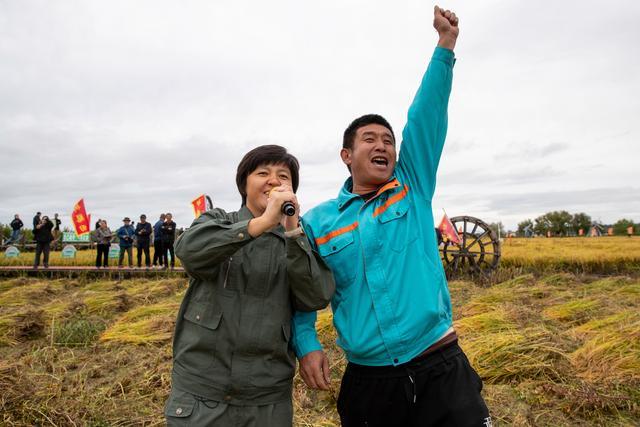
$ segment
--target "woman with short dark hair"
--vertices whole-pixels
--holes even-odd
[[[281,146],[268,145],[259,147],[246,154],[238,166],[236,180],[242,199],[240,211],[229,212],[216,208],[202,214],[177,240],[175,253],[190,276],[190,283],[178,314],[173,344],[174,362],[172,377],[172,391],[164,411],[168,425],[265,426],[283,427],[292,425],[292,381],[295,370],[295,357],[291,345],[292,330],[291,321],[294,310],[311,311],[326,307],[335,289],[332,273],[318,255],[312,251],[298,223],[299,208],[295,193],[298,186],[298,161]],[[283,214],[284,204],[291,204],[295,211],[291,217]]]

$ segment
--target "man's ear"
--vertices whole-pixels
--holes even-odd
[[[352,162],[352,149],[342,148],[340,152],[340,155],[342,160],[345,165],[350,166]]]

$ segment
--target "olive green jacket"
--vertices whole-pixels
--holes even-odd
[[[329,303],[335,289],[333,276],[318,254],[313,252],[305,236],[287,239],[281,226],[256,238],[250,236],[246,227],[253,214],[244,206],[237,212],[226,212],[220,209],[214,209],[203,214],[178,239],[175,252],[191,279],[178,314],[173,344],[174,365],[172,376],[173,387],[209,399],[239,405],[262,405],[290,399],[295,368],[295,358],[291,344],[291,321],[294,310],[311,311],[323,308]]]

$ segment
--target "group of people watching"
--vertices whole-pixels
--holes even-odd
[[[60,230],[61,222],[57,213],[54,214],[54,218],[50,219],[47,215],[42,215],[42,212],[37,212],[33,219],[33,236],[36,244],[36,248],[34,260],[34,268],[38,268],[42,259],[44,267],[48,268],[51,245],[53,242],[55,250],[60,240],[61,232]],[[21,230],[24,226],[23,222],[20,218],[19,214],[15,214],[13,219],[10,224],[12,231],[10,238],[3,244],[8,245],[21,241],[22,236]]]
[[[108,267],[108,256],[110,246],[116,237],[119,241],[120,251],[118,261],[118,267],[123,267],[124,258],[126,253],[129,267],[133,267],[133,246],[137,247],[137,267],[141,269],[143,254],[146,268],[175,268],[174,244],[176,237],[176,226],[171,213],[163,213],[153,226],[148,222],[145,214],[140,215],[140,220],[135,227],[129,217],[123,218],[123,225],[113,233],[109,227],[106,220],[100,219],[96,222],[96,228],[92,233],[92,239],[97,243],[96,268]],[[150,247],[153,243],[154,250],[153,259],[150,255]]]
[[[91,234],[92,241],[96,243],[97,250],[96,259],[96,267],[108,267],[108,256],[111,243],[118,239],[120,250],[118,266],[122,268],[125,254],[127,255],[129,267],[133,267],[133,247],[137,246],[137,267],[141,268],[143,254],[146,268],[175,268],[174,244],[176,237],[176,224],[173,220],[171,213],[163,213],[154,225],[146,221],[146,215],[142,214],[138,223],[135,227],[129,217],[123,218],[123,225],[113,233],[108,226],[106,220],[100,219],[95,223],[95,229]],[[47,215],[37,212],[33,219],[33,237],[36,245],[33,268],[39,268],[41,261],[45,268],[49,268],[49,259],[51,248],[55,249],[60,241],[61,231],[61,221],[57,212],[51,220]],[[4,242],[5,246],[21,241],[24,223],[16,213],[10,224],[12,231],[11,236]],[[154,248],[154,254],[152,259],[150,253],[151,244]]]

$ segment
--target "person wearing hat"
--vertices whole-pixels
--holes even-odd
[[[131,225],[131,221],[129,217],[126,217],[123,219],[124,225],[117,230],[117,235],[119,239],[120,250],[119,257],[118,266],[121,267],[123,266],[124,253],[127,252],[128,258],[129,268],[133,267],[133,262],[132,249],[134,236],[136,235],[134,227]]]
[[[135,229],[135,234],[137,238],[137,264],[138,268],[141,268],[142,255],[144,251],[145,259],[145,264],[147,269],[150,268],[150,253],[149,249],[150,245],[150,237],[152,233],[152,227],[150,223],[146,222],[146,216],[147,215],[143,214],[140,216],[140,220]]]

